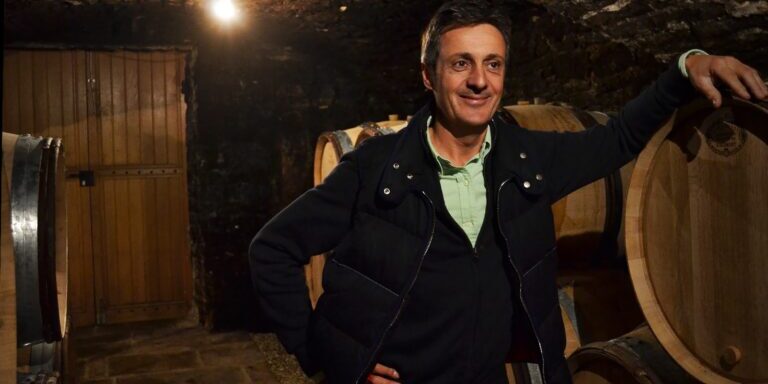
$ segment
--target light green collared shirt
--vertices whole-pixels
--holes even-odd
[[[445,204],[449,213],[464,231],[474,248],[486,211],[486,191],[483,170],[483,161],[491,149],[491,130],[490,125],[486,132],[484,141],[479,153],[473,157],[462,167],[456,167],[437,153],[431,140],[430,136],[427,131],[427,140],[429,147],[439,166],[438,174]],[[427,123],[428,127],[431,122],[431,116]]]

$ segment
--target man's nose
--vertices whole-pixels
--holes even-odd
[[[476,66],[472,68],[467,79],[467,87],[475,91],[481,91],[485,89],[487,85],[485,69],[480,66]]]

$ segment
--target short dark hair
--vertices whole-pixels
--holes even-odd
[[[421,55],[421,62],[426,65],[430,72],[434,72],[439,54],[440,39],[444,33],[457,28],[482,24],[489,24],[497,28],[505,39],[506,55],[507,59],[509,55],[511,28],[511,21],[502,8],[487,0],[454,0],[443,4],[434,14],[422,36]]]

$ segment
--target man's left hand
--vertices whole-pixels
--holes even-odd
[[[761,100],[768,100],[768,86],[764,83],[757,70],[730,56],[698,55],[693,55],[686,58],[685,65],[690,80],[694,87],[713,103],[714,108],[719,108],[722,104],[722,96],[715,85],[721,83],[725,85],[732,90],[733,94],[744,99],[749,99],[753,96]]]

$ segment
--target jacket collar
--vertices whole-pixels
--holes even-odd
[[[500,133],[493,138],[499,144],[494,146],[497,150],[494,156],[494,175],[498,184],[508,180],[516,184],[521,191],[528,195],[541,195],[546,192],[547,184],[547,178],[543,171],[545,162],[549,159],[545,159],[542,149],[536,143],[535,136],[542,132],[534,132],[520,126],[512,115],[503,110],[495,115],[492,121],[498,128],[493,130]]]
[[[399,137],[392,153],[386,163],[377,189],[379,197],[388,203],[399,204],[409,192],[425,193],[429,196],[434,193],[440,193],[439,181],[437,175],[439,165],[431,154],[426,138],[427,120],[434,112],[434,101],[430,101],[413,116],[407,126],[398,133]],[[544,193],[545,185],[540,169],[531,159],[534,155],[530,144],[524,135],[525,130],[508,117],[498,113],[490,121],[493,144],[486,163],[493,161],[494,180],[500,183],[510,178],[519,186],[520,190],[528,194],[538,195]]]
[[[407,126],[398,133],[399,137],[396,143],[395,148],[387,160],[377,190],[378,195],[386,202],[397,204],[410,192],[431,191],[434,185],[430,179],[434,178],[434,173],[438,166],[434,157],[430,156],[424,133],[426,129],[427,120],[433,109],[433,102],[430,102],[413,115]]]

